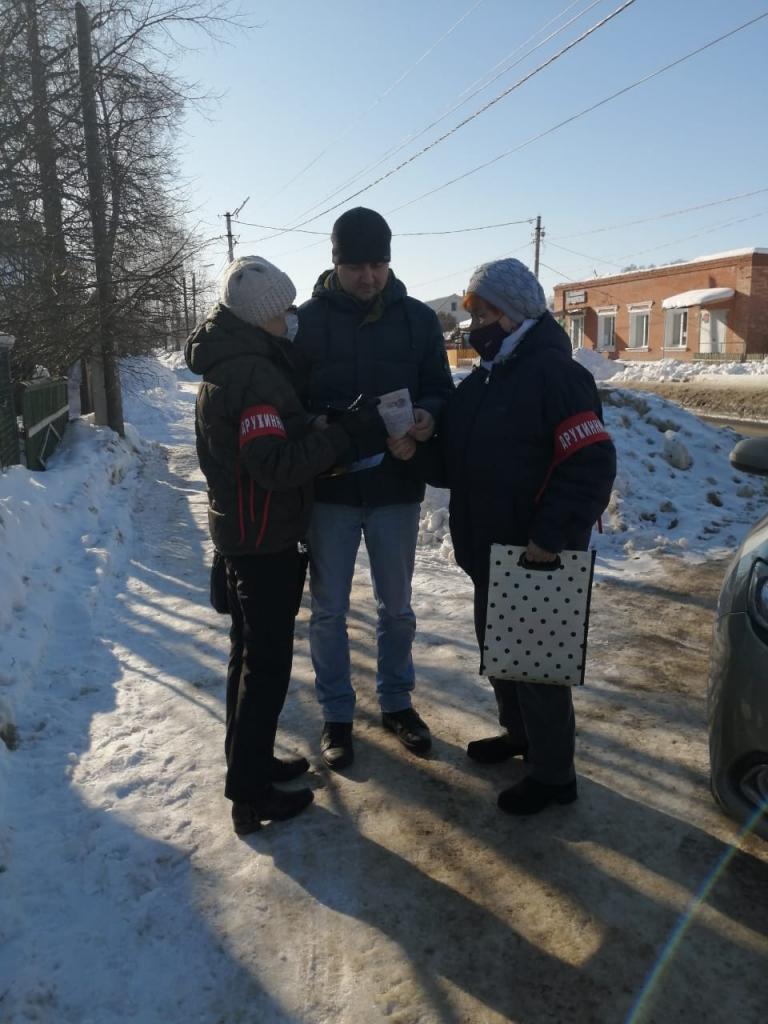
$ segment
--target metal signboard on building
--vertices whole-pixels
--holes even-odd
[[[586,302],[586,290],[565,291],[565,300],[567,305],[582,304]]]

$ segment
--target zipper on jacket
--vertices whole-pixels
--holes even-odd
[[[245,544],[245,522],[243,504],[243,494],[241,470],[239,458],[236,458],[235,464],[237,491],[237,500],[239,520],[240,532],[239,544]]]
[[[265,499],[264,508],[262,516],[262,521],[256,544],[257,548],[261,546],[268,524],[270,504],[273,491],[267,491]]]

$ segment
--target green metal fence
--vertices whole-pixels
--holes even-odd
[[[697,362],[717,363],[736,362],[745,362],[762,361],[768,357],[766,353],[732,353],[695,353],[692,358]]]
[[[13,396],[13,386],[11,378],[10,351],[13,344],[13,338],[5,335],[0,335],[0,468],[20,463],[20,456],[17,421]]]
[[[65,378],[55,379],[48,378],[20,385],[21,397],[20,401],[27,469],[36,470],[45,469],[47,462],[64,433],[69,417],[67,382]]]

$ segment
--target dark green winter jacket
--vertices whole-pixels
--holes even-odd
[[[437,417],[454,389],[441,330],[436,314],[422,302],[407,296],[406,287],[391,272],[385,289],[373,304],[365,306],[339,288],[334,271],[325,271],[318,280],[311,299],[299,308],[296,347],[309,360],[309,407],[317,412],[326,404],[345,405],[360,395],[374,397],[407,387],[413,404]],[[316,481],[315,496],[319,501],[360,506],[376,506],[422,501],[425,483],[414,466],[387,456],[376,468]],[[366,445],[359,446],[363,454],[386,451],[386,437],[383,430]]]
[[[208,486],[210,532],[216,549],[224,555],[272,553],[286,549],[304,538],[310,517],[314,478],[346,454],[351,440],[339,424],[315,431],[299,398],[307,378],[302,359],[287,339],[275,337],[238,319],[225,307],[219,306],[186,342],[185,357],[191,371],[203,377],[196,404],[196,433],[198,458]]]

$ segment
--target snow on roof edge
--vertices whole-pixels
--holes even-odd
[[[749,247],[697,257],[685,261],[658,265],[651,267],[617,272],[584,279],[579,279],[556,284],[554,288],[567,288],[575,285],[586,286],[597,281],[654,272],[670,268],[679,269],[690,264],[746,255],[768,255],[768,248],[758,247]]]

